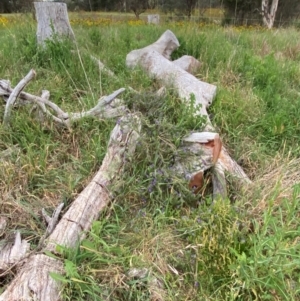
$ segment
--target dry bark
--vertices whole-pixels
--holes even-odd
[[[100,213],[110,201],[109,185],[111,185],[121,173],[125,161],[124,157],[128,158],[133,155],[141,126],[138,118],[134,115],[127,115],[118,122],[111,134],[106,155],[99,170],[93,179],[77,198],[50,235],[45,243],[44,251],[57,252],[56,246],[61,245],[67,247],[73,247],[84,237],[86,232],[90,229],[92,222],[98,218]],[[0,301],[34,300],[47,301],[55,301],[60,300],[59,294],[60,290],[60,286],[49,276],[49,272],[62,273],[63,269],[63,265],[59,259],[50,258],[43,254],[37,254],[31,256],[22,267],[17,276],[0,297]]]

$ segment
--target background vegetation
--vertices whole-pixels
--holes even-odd
[[[58,0],[51,0],[58,2],[66,2],[70,11],[87,11],[118,12],[123,14],[133,12],[138,19],[142,13],[147,11],[153,13],[161,13],[161,19],[167,16],[178,20],[186,18],[190,20],[203,21],[207,22],[207,20],[214,22],[238,25],[248,25],[261,24],[262,21],[261,0]],[[275,26],[286,26],[298,21],[300,14],[300,4],[298,0],[279,0],[278,7],[276,14]],[[33,4],[34,0],[1,0],[0,5],[0,13],[33,12]],[[206,13],[212,10],[218,11],[212,16]],[[272,1],[268,1],[270,6]]]
[[[64,284],[63,300],[296,300],[300,300],[299,247],[299,157],[300,57],[299,30],[293,27],[267,31],[259,27],[221,27],[209,24],[174,22],[155,27],[135,20],[114,22],[97,16],[82,18],[70,15],[77,40],[77,44],[49,42],[46,49],[37,48],[35,37],[36,25],[30,16],[0,17],[0,79],[10,79],[13,86],[33,67],[37,72],[36,78],[25,90],[39,95],[44,88],[51,92],[51,99],[66,110],[78,111],[89,108],[96,103],[98,98],[119,88],[130,86],[141,93],[137,97],[128,90],[123,96],[130,109],[141,114],[143,122],[142,136],[134,159],[128,162],[124,171],[112,189],[114,196],[110,205],[94,224],[85,241],[74,250],[62,250],[66,274],[58,279]],[[97,171],[105,154],[109,134],[117,120],[84,119],[73,125],[72,131],[59,127],[50,120],[39,123],[28,106],[14,108],[11,128],[0,127],[0,151],[16,148],[9,158],[0,158],[0,211],[9,221],[9,230],[0,237],[6,240],[11,238],[15,230],[21,231],[22,237],[28,239],[33,250],[46,229],[41,216],[41,207],[51,212],[62,200],[67,207]],[[158,99],[153,93],[160,87],[158,82],[147,77],[142,70],[128,70],[125,66],[125,55],[133,49],[144,47],[158,38],[167,28],[172,30],[179,39],[181,46],[173,55],[174,59],[184,54],[193,55],[204,64],[196,77],[218,86],[218,94],[210,111],[213,121],[230,153],[244,168],[254,183],[247,191],[242,191],[233,183],[228,183],[231,198],[213,203],[209,192],[210,180],[207,174],[207,184],[201,195],[196,197],[189,192],[183,179],[175,179],[169,170],[183,135],[192,130],[201,130],[202,119],[194,119],[191,108],[186,108],[171,89],[164,98]],[[99,71],[89,54],[100,58],[118,76],[116,80]],[[13,276],[13,270],[4,277],[0,276],[1,292]],[[139,269],[141,276],[129,276],[133,268]],[[0,111],[0,123],[4,112],[4,101]]]

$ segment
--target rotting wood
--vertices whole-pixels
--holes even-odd
[[[59,245],[69,248],[74,247],[79,241],[85,237],[86,232],[90,229],[92,222],[98,218],[101,212],[107,205],[111,198],[109,187],[117,178],[120,174],[124,165],[125,159],[133,155],[141,127],[140,120],[136,115],[129,114],[119,119],[111,134],[106,155],[102,163],[101,167],[92,180],[79,195],[57,225],[54,230],[45,242],[44,254],[34,254],[28,258],[12,282],[0,297],[0,301],[15,301],[19,300],[28,301],[56,301],[61,300],[59,295],[60,291],[60,285],[50,277],[50,272],[62,274],[63,270],[63,265],[60,259],[47,256],[48,252],[58,253],[56,246]]]

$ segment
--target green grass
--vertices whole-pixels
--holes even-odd
[[[121,96],[130,109],[141,116],[142,132],[134,158],[128,161],[123,174],[111,188],[114,198],[87,235],[86,239],[74,250],[62,250],[66,274],[62,276],[51,275],[63,283],[63,300],[108,300],[168,300],[300,300],[299,255],[299,180],[298,167],[299,147],[297,141],[299,136],[300,78],[299,32],[294,28],[267,31],[262,29],[224,28],[210,25],[198,27],[194,24],[170,24],[161,27],[112,23],[104,26],[73,26],[78,44],[49,42],[45,50],[38,49],[35,42],[35,26],[30,18],[25,17],[21,26],[16,25],[0,28],[0,79],[10,79],[13,86],[33,67],[37,73],[36,78],[26,87],[26,91],[40,96],[43,88],[50,91],[52,100],[66,111],[81,111],[92,107],[100,96],[109,94],[117,89],[130,86],[141,93],[137,96],[128,90]],[[72,130],[67,130],[49,120],[39,123],[28,106],[14,107],[10,128],[0,126],[0,151],[16,147],[11,157],[0,162],[0,214],[8,218],[8,230],[2,238],[7,239],[17,228],[31,243],[33,250],[46,230],[41,215],[41,207],[51,211],[60,201],[69,206],[99,168],[106,151],[108,137],[117,120],[84,119],[72,125]],[[161,84],[149,78],[141,69],[128,70],[125,65],[126,54],[133,49],[144,47],[156,40],[167,28],[172,29],[182,45],[173,55],[174,59],[184,54],[193,55],[203,63],[197,77],[218,86],[218,94],[210,111],[214,125],[231,154],[244,168],[254,182],[247,192],[240,191],[233,183],[228,182],[230,200],[213,202],[211,198],[209,174],[207,178],[207,188],[201,197],[194,196],[188,190],[184,179],[175,179],[170,170],[182,136],[193,130],[201,130],[204,120],[193,116],[191,107],[184,105],[172,90],[162,98],[154,96]],[[114,79],[99,71],[89,54],[99,58],[118,76]],[[143,277],[130,277],[128,273],[134,268],[147,270]],[[3,290],[10,278],[0,278]],[[4,104],[0,110],[1,124],[4,111]]]

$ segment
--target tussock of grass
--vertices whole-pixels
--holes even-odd
[[[119,88],[130,86],[141,93],[137,95],[127,90],[122,96],[129,108],[141,116],[142,132],[134,158],[127,158],[125,169],[111,189],[114,197],[110,205],[94,225],[84,241],[74,250],[62,250],[66,274],[62,276],[51,275],[63,283],[63,300],[155,300],[154,290],[158,300],[298,300],[300,295],[299,273],[299,187],[298,156],[299,148],[295,142],[299,135],[298,117],[299,97],[299,80],[298,31],[292,28],[267,31],[256,28],[228,28],[169,22],[168,27],[178,36],[182,46],[173,54],[174,58],[187,54],[193,55],[203,63],[197,77],[218,86],[218,95],[210,111],[214,123],[231,154],[244,168],[255,182],[246,193],[228,183],[231,200],[212,202],[209,187],[199,196],[194,196],[187,188],[185,180],[174,177],[170,169],[178,153],[181,137],[193,130],[201,130],[204,119],[193,117],[193,108],[182,104],[172,89],[164,97],[158,98],[155,93],[161,85],[146,76],[142,69],[128,70],[125,66],[125,56],[132,49],[146,46],[156,40],[166,27],[125,24],[106,24],[102,26],[73,25],[78,44],[49,42],[45,50],[38,49],[35,40],[35,25],[28,15],[21,28],[16,24],[0,29],[0,78],[11,80],[13,86],[32,68],[36,69],[37,77],[25,90],[40,95],[42,88],[51,91],[51,99],[67,111],[82,111],[94,106],[98,98]],[[2,238],[7,240],[15,229],[21,231],[23,238],[30,240],[33,250],[45,230],[45,225],[41,217],[41,207],[50,211],[63,200],[67,207],[87,183],[101,164],[110,132],[117,120],[84,119],[72,125],[72,132],[59,127],[50,120],[38,123],[28,106],[14,108],[10,129],[0,127],[0,151],[13,148],[12,155],[0,161],[0,213],[8,218],[8,230]],[[89,54],[99,57],[119,78],[113,79],[99,71]],[[134,268],[147,270],[145,278],[130,278],[128,272]],[[1,280],[4,288],[12,274]],[[3,105],[0,109],[0,123],[4,110]],[[156,287],[153,281],[161,284]]]

